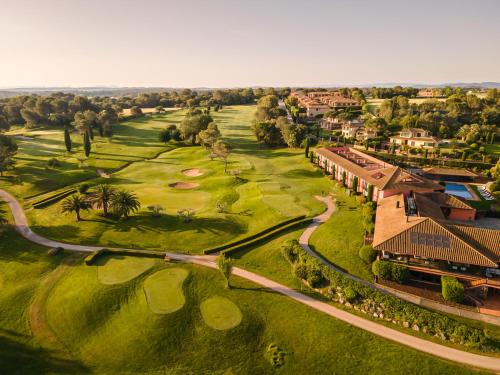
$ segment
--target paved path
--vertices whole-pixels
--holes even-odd
[[[479,368],[500,372],[500,358],[484,356],[458,350],[409,335],[355,315],[303,294],[295,290],[249,271],[235,267],[233,270],[233,274],[251,281],[293,299],[298,302],[336,318],[361,329],[406,346],[441,358]],[[30,229],[23,209],[17,200],[10,194],[0,189],[0,195],[8,204],[14,216],[16,229],[26,238],[41,245],[52,247],[60,246],[68,250],[89,252],[103,247],[75,245],[63,243],[47,239],[36,234]],[[199,255],[200,256],[172,253],[166,253],[173,259],[216,269],[215,256]],[[327,202],[328,210],[322,215],[324,220],[329,211],[333,209],[333,202],[330,208]]]

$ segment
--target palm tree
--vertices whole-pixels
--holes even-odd
[[[79,194],[73,194],[65,199],[62,203],[62,213],[70,213],[75,212],[77,217],[77,221],[81,221],[80,212],[82,210],[87,210],[87,211],[91,208],[91,204],[87,198],[83,195]]]
[[[115,214],[119,217],[124,217],[126,220],[129,216],[130,212],[136,212],[140,207],[140,203],[136,195],[128,191],[120,190],[115,193],[112,198],[111,206]]]
[[[112,186],[105,184],[99,184],[96,188],[92,195],[92,202],[95,203],[98,209],[103,209],[104,216],[108,216],[108,210],[111,205],[114,196],[117,191]]]

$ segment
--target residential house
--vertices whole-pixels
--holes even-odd
[[[399,146],[406,146],[418,148],[422,147],[427,148],[434,148],[439,146],[440,140],[439,138],[431,136],[429,131],[419,128],[410,128],[400,132],[399,135],[390,137],[390,142]]]
[[[343,181],[344,185],[356,192],[365,195],[369,201],[377,201],[383,198],[403,192],[415,191],[422,192],[444,191],[444,187],[421,176],[415,175],[399,167],[395,166],[373,157],[351,147],[338,147],[334,148],[319,148],[316,152],[318,165],[322,168],[326,168],[327,172],[337,181]]]
[[[364,122],[357,120],[353,120],[351,121],[347,121],[342,124],[341,128],[343,137],[348,138],[353,138],[357,140],[365,140],[373,138],[377,135],[376,131],[372,129],[366,128]]]

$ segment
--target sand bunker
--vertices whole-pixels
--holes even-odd
[[[200,176],[204,174],[200,169],[194,168],[192,169],[186,169],[181,171],[183,175],[190,177],[196,177]]]
[[[177,189],[182,189],[184,190],[189,189],[193,189],[199,186],[199,183],[189,182],[177,182],[175,183],[169,184],[170,187]]]

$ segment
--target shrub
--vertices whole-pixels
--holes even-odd
[[[398,264],[391,264],[391,280],[398,283],[403,284],[407,282],[409,278],[410,274],[408,269],[405,267]]]
[[[55,256],[61,253],[64,249],[61,247],[57,247],[49,249],[48,254],[50,256]]]
[[[387,280],[391,280],[392,276],[392,268],[390,263],[386,261],[382,261],[378,260],[372,263],[372,270],[373,274],[383,279]]]
[[[61,164],[57,158],[52,158],[48,160],[47,164],[49,168],[56,168],[61,166]]]
[[[305,263],[299,263],[295,265],[293,271],[296,277],[300,278],[299,279],[303,280],[307,279],[307,267]]]
[[[343,293],[345,298],[348,302],[352,302],[356,300],[358,297],[358,293],[350,286],[348,286],[344,288]]]
[[[359,251],[359,256],[365,263],[370,264],[375,260],[377,254],[375,250],[374,251],[371,245],[367,245],[362,247],[361,247]]]
[[[458,303],[462,303],[464,298],[464,286],[456,278],[448,276],[442,276],[441,278],[442,290],[442,294],[444,299],[450,301],[456,302]]]
[[[79,185],[78,190],[80,194],[84,194],[88,191],[90,186],[88,185],[90,184],[83,183]]]
[[[295,263],[298,257],[298,253],[295,247],[301,245],[299,245],[297,240],[286,240],[281,247],[281,252],[284,257],[291,263]]]
[[[320,287],[324,279],[321,269],[320,265],[314,264],[313,265],[309,265],[307,268],[307,280],[310,286],[314,288]]]

